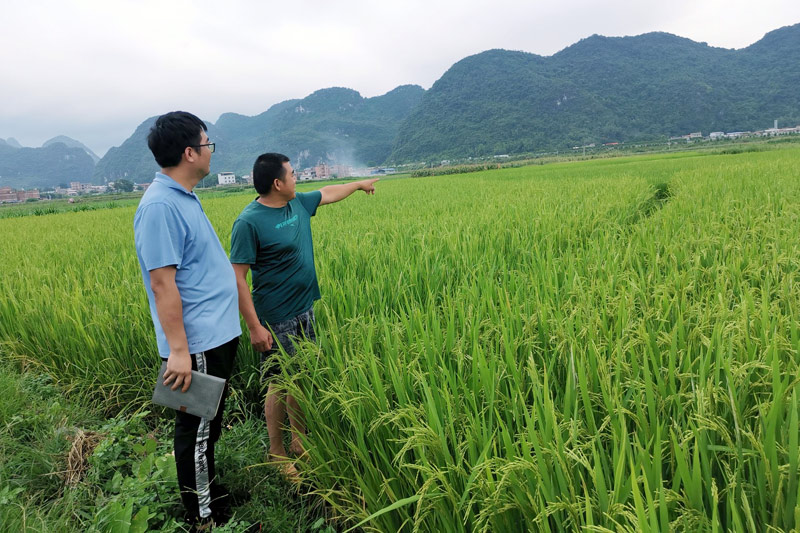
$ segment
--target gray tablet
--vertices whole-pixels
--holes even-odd
[[[191,383],[189,388],[185,393],[181,392],[182,386],[175,390],[171,389],[172,383],[168,386],[163,384],[164,375],[167,365],[165,360],[161,366],[152,399],[153,403],[208,419],[213,419],[216,415],[223,394],[226,381],[222,378],[198,372],[193,370]]]

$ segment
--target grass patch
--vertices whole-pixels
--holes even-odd
[[[184,532],[179,501],[174,460],[172,456],[172,423],[164,418],[155,418],[146,411],[118,416],[107,421],[85,398],[64,395],[65,391],[46,375],[20,372],[3,362],[0,366],[0,390],[4,390],[4,399],[0,406],[0,521],[3,531],[26,532],[142,532],[147,531]],[[321,500],[289,484],[273,468],[262,464],[269,444],[265,424],[258,418],[242,418],[224,429],[217,447],[217,468],[233,496],[234,515],[229,525],[214,530],[221,532],[243,532],[253,523],[262,522],[262,531],[278,533],[300,531],[331,532]]]
[[[767,151],[771,149],[771,147],[764,144],[751,144],[747,145],[739,145],[712,151],[711,154],[718,155],[732,155]]]

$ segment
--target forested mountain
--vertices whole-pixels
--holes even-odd
[[[800,69],[800,24],[773,31],[758,42],[741,50],[720,49],[665,33],[652,33],[634,37],[612,38],[593,35],[548,58],[522,52],[492,50],[463,59],[451,67],[424,96],[420,104],[401,126],[389,162],[397,162],[561,149],[580,144],[653,139],[699,131],[755,130],[771,127],[775,118],[783,125],[800,125]]]
[[[94,161],[83,149],[70,147],[60,142],[39,148],[15,147],[3,141],[0,145],[0,186],[7,186],[18,188],[54,187],[60,184],[67,184],[71,181],[88,181],[92,175],[94,165]]]
[[[96,165],[94,169],[93,182],[98,183],[112,182],[119,179],[125,179],[135,182],[144,182],[151,181],[154,174],[159,168],[147,147],[146,138],[151,127],[155,121],[156,117],[150,117],[137,127],[133,134],[118,147],[111,147]]]
[[[157,117],[149,118],[139,125],[131,136],[118,147],[112,147],[96,165],[94,171],[93,182],[98,183],[112,182],[119,179],[125,179],[137,183],[152,181],[155,173],[160,169],[147,145],[147,136]],[[209,138],[216,143],[216,152],[212,160],[212,172],[223,171],[214,169],[214,163],[219,153],[221,144],[225,144],[224,140],[220,141],[221,136],[218,129],[213,124],[206,122]]]
[[[216,143],[216,151],[212,160],[212,172],[231,171],[241,175],[249,173],[257,155],[267,151],[282,152],[289,156],[298,168],[314,165],[320,162],[348,164],[374,165],[382,163],[388,156],[399,125],[418,103],[424,91],[420,86],[400,86],[385,95],[366,99],[354,90],[342,88],[321,89],[301,100],[290,100],[275,105],[265,112],[252,117],[231,113],[223,114],[215,125],[207,122],[209,138]],[[136,181],[149,181],[158,168],[146,145],[146,137],[155,116],[140,125],[131,137],[120,146],[110,149],[96,167],[94,175],[97,182],[124,178]]]
[[[66,136],[60,135],[49,140],[43,143],[43,148],[59,142],[64,144],[68,147],[75,148],[80,148],[84,150],[93,160],[96,164],[101,158],[95,154],[92,150],[82,143],[76,140]]]
[[[420,86],[407,85],[399,87],[384,95],[366,99],[353,89],[331,88],[317,91],[303,99],[286,101],[272,107],[266,112],[254,117],[231,114],[223,114],[216,124],[220,140],[219,151],[213,164],[217,169],[248,173],[255,156],[266,151],[275,151],[287,154],[298,168],[315,165],[319,162],[362,165],[378,165],[387,159],[400,124],[418,103],[424,92]]]

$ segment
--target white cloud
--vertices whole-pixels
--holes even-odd
[[[766,0],[756,3],[739,0],[608,1],[566,0],[559,3],[516,0],[409,0],[402,2],[299,0],[289,4],[242,0],[215,2],[207,0],[64,0],[6,1],[0,27],[5,44],[0,53],[4,81],[0,84],[0,137],[13,136],[26,145],[38,145],[57,134],[65,134],[80,140],[102,154],[110,145],[119,145],[145,118],[173,109],[187,109],[213,122],[225,111],[256,115],[282,100],[303,97],[317,89],[334,86],[350,87],[367,96],[382,94],[401,84],[416,83],[428,89],[455,61],[490,48],[507,48],[548,56],[591,34],[618,36],[665,31],[720,47],[741,48],[758,40],[768,31],[800,21],[800,3],[795,0]]]

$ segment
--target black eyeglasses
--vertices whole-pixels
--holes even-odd
[[[207,146],[212,154],[213,153],[215,152],[215,143],[207,143],[205,144],[204,144],[192,146],[194,148],[199,148],[205,146]]]

